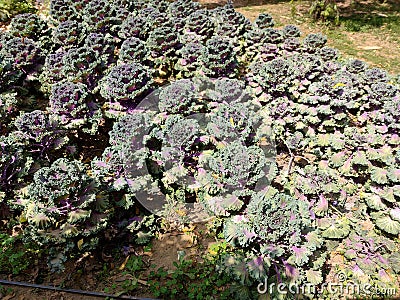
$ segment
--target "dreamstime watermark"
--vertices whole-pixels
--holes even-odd
[[[271,294],[276,293],[284,295],[289,294],[295,294],[299,295],[304,294],[320,295],[325,294],[347,296],[395,296],[397,292],[396,288],[381,287],[376,285],[372,285],[368,283],[357,283],[347,277],[347,275],[341,272],[336,275],[337,281],[339,282],[334,282],[324,283],[320,285],[316,285],[308,283],[303,284],[281,283],[267,283],[267,280],[257,286],[258,293],[263,294]]]

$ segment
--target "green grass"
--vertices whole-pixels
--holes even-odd
[[[0,233],[0,271],[10,273],[16,275],[27,269],[30,266],[31,262],[29,258],[25,248],[19,249],[17,250],[15,247],[17,243],[18,238],[11,236],[7,234]]]
[[[34,1],[32,0],[0,0],[0,21],[4,22],[9,20],[14,16],[18,14],[26,13],[35,11],[34,5]]]
[[[400,73],[400,55],[395,55],[400,52],[400,11],[394,10],[385,10],[378,6],[368,7],[363,7],[353,7],[353,12],[348,12],[340,17],[340,22],[338,26],[313,21],[309,16],[305,15],[297,19],[310,28],[315,32],[321,32],[327,35],[329,46],[336,48],[341,52],[343,58],[356,58],[366,61],[372,66],[377,66],[386,70],[394,75]],[[375,41],[370,44],[379,47],[376,49],[362,49],[364,41],[367,46],[371,38]],[[365,10],[370,9],[371,13],[364,13],[361,9]]]
[[[353,32],[375,32],[377,28],[380,31],[384,25],[384,31],[393,31],[393,33],[400,34],[400,16],[395,14],[386,17],[378,15],[372,14],[373,15],[368,14],[368,15],[363,14],[361,15],[355,15],[348,17],[341,17],[342,26],[345,30]]]
[[[400,56],[387,57],[387,56],[381,54],[377,55],[377,50],[365,50],[357,48],[353,41],[349,39],[348,35],[341,30],[335,29],[325,29],[323,33],[327,35],[329,42],[331,46],[337,48],[342,54],[342,58],[355,58],[367,61],[371,64],[387,70],[388,71],[393,74],[400,73]],[[394,45],[392,54],[400,51],[400,49],[396,49]],[[371,34],[371,30],[367,32]],[[400,38],[400,32],[399,35]]]
[[[349,16],[345,16],[341,17],[341,28],[349,32],[360,32],[369,33],[377,35],[381,35],[383,34],[389,36],[392,41],[400,42],[400,12],[393,12],[391,13],[381,14],[381,15],[372,13],[370,14],[357,14]]]

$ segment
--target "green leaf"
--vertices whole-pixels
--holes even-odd
[[[320,195],[319,197],[319,201],[314,209],[314,211],[317,216],[321,216],[325,215],[328,210],[329,206],[328,200],[323,196],[325,195]]]
[[[400,136],[396,134],[392,135],[389,138],[388,143],[392,145],[400,145]]]
[[[324,240],[321,237],[319,231],[312,231],[308,233],[307,233],[305,237],[306,237],[308,249],[309,248],[313,250],[320,247],[323,243]]]
[[[321,269],[325,266],[327,258],[327,252],[323,253],[319,256],[319,257],[315,259],[314,257],[313,261],[313,269]]]
[[[330,142],[332,149],[336,150],[340,150],[344,148],[346,143],[345,138],[345,137],[342,133],[338,132],[333,133],[335,134],[330,135]]]
[[[348,116],[344,113],[336,113],[338,114],[334,114],[334,118],[337,120],[342,120],[346,118]]]
[[[400,181],[400,169],[391,168],[390,170],[389,168],[388,176],[390,180],[394,183],[399,183]]]
[[[395,203],[396,201],[394,194],[394,188],[392,187],[385,187],[385,188],[377,190],[377,191],[372,190],[372,187],[371,190],[372,191],[377,194],[383,199],[391,203]]]
[[[330,227],[332,223],[332,219],[328,217],[324,217],[326,218],[322,218],[318,220],[318,227],[323,230],[324,230]]]
[[[150,232],[139,231],[136,235],[136,240],[135,238],[136,243],[140,244],[141,245],[145,244],[149,242],[153,236]]]
[[[394,221],[391,217],[387,216],[384,216],[377,218],[375,221],[376,226],[382,230],[386,232],[391,234],[396,235],[400,234],[400,223],[396,221]]]
[[[322,233],[322,237],[324,237],[328,239],[340,239],[344,238],[348,236],[350,232],[350,227],[349,222],[346,218],[342,218],[340,219],[328,219],[329,225],[327,228],[325,223],[325,227],[326,228]],[[320,228],[323,229],[325,228]]]
[[[364,198],[366,203],[371,209],[378,210],[383,210],[387,209],[387,206],[382,202],[380,197],[378,195],[370,193],[364,193],[363,195],[362,193],[362,198]]]
[[[341,239],[346,237],[349,233],[350,228],[343,228],[332,225],[322,233],[322,236],[329,239]]]
[[[115,203],[117,204],[117,205],[126,209],[127,209],[134,205],[135,201],[134,195],[130,194],[124,194],[121,198],[121,200]]]
[[[39,228],[46,228],[49,224],[51,221],[51,220],[48,216],[43,213],[40,213],[36,214],[31,218],[28,220],[33,223]]]
[[[295,129],[297,130],[301,130],[307,127],[305,123],[301,122],[296,122]]]
[[[378,151],[380,160],[387,163],[392,163],[394,162],[394,158],[393,151],[392,147],[388,146],[389,145],[385,145],[378,149]]]
[[[346,160],[346,151],[342,151],[338,153],[336,153],[330,157],[331,166],[332,164],[335,167],[339,167],[343,165]]]
[[[351,173],[352,170],[351,157],[350,158],[346,160],[344,164],[340,167],[340,172],[345,176],[349,176],[353,175]]]
[[[322,147],[325,147],[330,145],[330,134],[320,134],[319,136],[318,134],[317,144]]]
[[[247,263],[247,267],[249,272],[252,276],[254,278],[258,280],[264,277],[266,273],[266,271],[263,259],[262,257],[252,257]]]
[[[390,213],[390,217],[394,220],[398,222],[400,222],[400,208],[393,208],[395,209],[391,209],[389,215]]]
[[[370,164],[369,160],[368,160],[366,155],[364,151],[357,151],[354,155],[352,161],[352,163],[358,165],[362,165],[366,166]]]
[[[380,269],[382,270],[379,270],[378,274],[377,274],[379,278],[380,281],[386,283],[393,282],[393,280],[392,276],[390,276],[384,269]]]
[[[330,120],[326,120],[322,122],[322,126],[325,127],[334,127],[336,126],[336,122],[332,119],[328,119]]]
[[[388,183],[388,171],[382,168],[376,167],[372,167],[371,170],[371,180],[379,184],[384,184]]]
[[[76,223],[77,222],[85,219],[90,216],[90,211],[80,209],[76,209],[78,210],[72,211],[69,214],[68,222],[72,223]]]
[[[378,150],[377,149],[369,148],[367,152],[367,157],[372,160],[379,160],[380,158],[380,154]]]
[[[223,195],[225,196],[221,196],[207,197],[207,204],[209,208],[217,217],[219,215],[224,216],[229,216],[229,211],[234,210],[238,210],[242,207],[243,203],[239,198],[233,195]]]
[[[328,193],[337,193],[341,190],[340,189],[339,185],[334,183],[335,182],[331,182],[327,183],[328,184],[322,186],[321,190]]]
[[[326,115],[332,115],[334,113],[330,106],[331,105],[319,105],[315,108],[317,108],[318,113]]]
[[[393,186],[393,192],[395,196],[400,197],[400,185],[397,185]]]
[[[229,221],[225,223],[224,228],[224,237],[228,242],[233,244],[236,240],[237,239],[240,228],[239,224],[237,224],[232,221]]]
[[[347,259],[351,260],[357,257],[357,252],[353,249],[348,249],[344,254],[344,255]]]
[[[297,247],[293,246],[292,249],[293,254],[288,258],[287,262],[292,265],[301,266],[308,262],[309,261],[309,257],[311,254],[311,253],[307,248],[303,247]]]
[[[309,116],[307,117],[306,118],[306,119],[309,123],[314,124],[316,124],[320,122],[321,120],[316,116]]]
[[[398,252],[392,252],[388,259],[390,265],[395,273],[400,274],[400,253]]]
[[[62,230],[62,235],[67,236],[75,236],[79,234],[79,229],[75,226],[68,223],[65,223],[64,225],[59,228]]]
[[[105,211],[109,206],[109,198],[108,194],[104,191],[100,192],[96,195],[96,200],[95,204],[96,206],[96,210],[103,211]]]
[[[310,269],[312,270],[307,270],[306,273],[307,281],[312,284],[314,285],[318,285],[318,284],[322,283],[323,280],[322,273],[320,270],[314,270]]]
[[[326,248],[329,252],[334,251],[339,247],[340,243],[340,241],[336,240],[325,240],[324,244],[326,247]]]

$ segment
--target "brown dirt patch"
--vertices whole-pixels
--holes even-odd
[[[26,273],[15,276],[0,275],[0,279],[13,281],[39,284],[86,291],[93,291],[104,293],[105,289],[113,286],[111,294],[123,292],[122,283],[131,276],[123,273],[127,257],[123,256],[116,257],[106,253],[108,248],[115,248],[115,245],[105,246],[101,253],[89,254],[68,261],[65,265],[65,270],[61,273],[49,273],[46,269],[46,262],[42,261],[26,271]],[[178,261],[178,251],[186,251],[185,259],[191,259],[201,263],[201,257],[208,252],[209,246],[217,241],[210,236],[206,224],[197,224],[191,227],[180,230],[173,228],[151,241],[151,251],[140,246],[132,247],[129,255],[141,257],[147,270],[140,272],[139,281],[140,286],[133,293],[138,297],[153,298],[148,291],[146,279],[149,274],[151,265],[155,265],[155,271],[162,266],[167,272],[176,269],[173,263]],[[11,288],[11,292],[1,295],[0,299],[15,300],[87,300],[104,299],[104,297],[97,297],[72,293],[9,285],[3,285],[4,289]],[[107,271],[103,272],[106,266]]]
[[[162,234],[152,242],[153,247],[151,253],[148,254],[150,258],[150,262],[155,264],[159,267],[163,267],[168,270],[174,270],[173,262],[178,262],[178,251],[182,251],[186,252],[185,259],[198,258],[205,254],[205,252],[215,240],[214,238],[208,237],[203,233],[198,232],[206,232],[205,224],[197,224],[192,231],[188,231],[184,232],[180,231],[174,231]]]

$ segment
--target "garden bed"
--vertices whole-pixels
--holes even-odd
[[[309,2],[235,2],[236,10],[219,2],[204,1],[207,11],[191,0],[143,2],[97,0],[89,2],[53,0],[49,12],[16,16],[0,36],[0,133],[0,279],[81,291],[45,291],[35,287],[0,285],[0,295],[5,299],[91,299],[84,290],[118,296],[172,299],[257,299],[302,297],[312,299],[338,299],[348,296],[399,297],[400,174],[399,144],[400,66],[396,0],[375,6],[371,15],[365,15],[372,2],[340,3],[344,19],[339,28],[311,22],[307,15]]]

